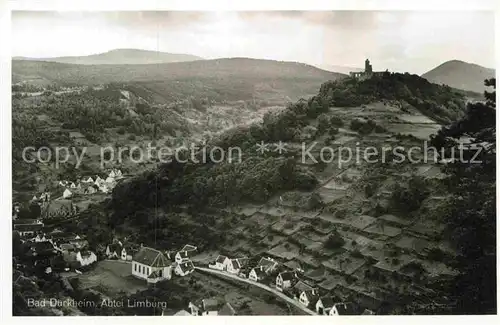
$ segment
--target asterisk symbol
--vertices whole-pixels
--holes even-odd
[[[280,141],[274,146],[276,147],[274,151],[276,151],[280,154],[282,154],[282,153],[287,151],[286,148],[286,144],[281,141]]]
[[[263,154],[268,151],[269,151],[269,144],[265,143],[263,142],[265,141],[261,141],[261,142],[256,144],[257,149],[256,149],[259,153]]]

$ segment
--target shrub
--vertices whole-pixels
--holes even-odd
[[[429,194],[429,192],[427,184],[423,178],[414,176],[409,182],[407,189],[399,184],[396,184],[391,199],[395,207],[403,211],[411,212],[416,210],[420,207],[421,203]]]
[[[345,243],[345,241],[340,235],[337,231],[334,231],[328,238],[326,242],[325,243],[325,247],[331,249],[336,249],[342,247]]]
[[[342,120],[341,118],[340,120],[340,118],[336,116],[332,116],[330,119],[330,125],[338,127],[342,127],[344,124]]]
[[[326,114],[322,114],[318,116],[318,125],[317,130],[319,134],[322,134],[328,130],[330,126],[330,120]]]
[[[321,197],[318,193],[314,192],[316,193],[312,193],[308,201],[308,209],[311,210],[315,210],[320,208],[324,206],[324,203]]]

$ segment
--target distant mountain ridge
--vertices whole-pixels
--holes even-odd
[[[422,77],[433,83],[440,84],[444,84],[454,88],[481,93],[487,89],[484,85],[484,80],[495,77],[495,70],[478,65],[458,60],[452,60],[443,63],[435,68],[423,74]]]
[[[320,69],[332,72],[340,73],[348,75],[351,72],[360,72],[365,70],[362,68],[350,67],[335,65],[316,65],[316,67],[320,68]]]
[[[134,91],[140,92],[142,97],[157,103],[162,103],[185,99],[190,96],[194,96],[198,98],[209,98],[217,101],[262,99],[282,102],[286,100],[297,100],[301,97],[315,94],[323,82],[330,80],[339,80],[347,75],[326,71],[303,63],[243,58],[224,58],[226,59],[201,60],[185,62],[154,64],[88,65],[68,64],[53,62],[17,60],[12,60],[12,84],[22,82],[35,83],[41,85],[55,84],[76,86],[81,85],[93,85],[115,83],[122,83],[133,84]]]
[[[71,64],[92,65],[127,64],[147,64],[164,63],[185,62],[189,61],[204,60],[201,57],[188,54],[181,54],[135,49],[115,49],[107,52],[84,56],[70,56],[46,58],[13,57],[13,60],[36,61],[54,62]]]
[[[12,60],[12,74],[14,83],[21,81],[26,77],[42,78],[51,82],[82,84],[98,84],[114,82],[175,80],[189,78],[203,79],[216,77],[223,78],[242,77],[256,79],[315,79],[323,81],[345,77],[344,74],[329,72],[307,64],[295,62],[242,58],[224,58],[219,59],[157,64],[139,64],[89,65],[67,64],[56,62],[20,60]]]

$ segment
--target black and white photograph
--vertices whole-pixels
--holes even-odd
[[[68,10],[30,10],[26,7],[10,11],[10,44],[8,94],[3,136],[11,148],[2,187],[10,193],[4,206],[12,210],[2,248],[9,278],[3,285],[11,288],[11,317],[30,316],[360,316],[399,315],[497,315],[495,10],[486,10],[285,10],[72,10],[68,4]]]

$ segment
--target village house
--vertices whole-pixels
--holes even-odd
[[[129,245],[124,245],[121,250],[120,255],[121,260],[127,261],[131,261],[133,259],[133,255],[137,252]]]
[[[229,303],[227,303],[219,310],[218,315],[219,316],[235,316],[236,314],[236,312],[232,305]]]
[[[76,259],[80,264],[82,266],[86,266],[96,262],[97,260],[97,256],[92,251],[86,250],[81,250],[76,253]]]
[[[208,299],[203,299],[199,302],[190,302],[188,308],[190,309],[192,317],[193,316],[216,316],[219,314],[219,310],[222,306],[222,304],[215,298],[212,298]]]
[[[299,297],[299,302],[303,304],[304,306],[310,308],[308,307],[314,306],[319,298],[319,293],[317,289],[313,288],[314,289],[306,290],[302,291]]]
[[[106,183],[104,182],[102,183],[98,186],[99,190],[103,193],[108,193],[113,189]]]
[[[49,241],[49,239],[48,239],[46,234],[42,232],[41,232],[37,234],[32,240],[36,242],[40,242]]]
[[[61,245],[67,243],[68,243],[73,240],[77,240],[82,239],[77,235],[73,233],[66,233],[59,231],[54,231],[46,235],[46,238],[52,242],[56,245]]]
[[[295,299],[300,300],[300,297],[303,292],[307,291],[311,291],[315,289],[311,283],[301,280],[300,280],[293,286],[292,290]]]
[[[107,177],[105,181],[110,187],[114,185],[116,181],[115,181],[114,177]]]
[[[336,303],[331,309],[329,313],[330,316],[353,315],[357,315],[355,307],[352,303]]]
[[[266,276],[267,274],[263,271],[262,267],[253,267],[249,273],[248,278],[248,279],[254,281],[259,282],[263,280]]]
[[[68,181],[64,181],[66,180],[62,181],[58,181],[60,182],[58,184],[63,187],[69,186],[68,185]]]
[[[118,179],[123,178],[123,174],[121,170],[117,169],[113,171],[115,172],[115,178]]]
[[[318,315],[329,315],[330,311],[334,305],[334,297],[330,296],[324,296],[319,299],[316,304],[316,308],[315,308]]]
[[[230,260],[227,256],[221,255],[219,255],[216,259],[214,264],[209,264],[209,268],[216,269],[222,271],[222,270],[226,270],[228,261],[230,261]]]
[[[185,261],[191,259],[189,258],[193,256],[196,254],[197,248],[197,247],[190,245],[185,245],[181,250],[176,253],[175,258],[175,262],[179,264]]]
[[[258,267],[259,267],[267,274],[271,273],[272,272],[277,268],[278,264],[276,261],[270,258],[266,258],[262,257],[257,266]]]
[[[108,259],[116,259],[121,258],[122,254],[123,246],[121,242],[117,240],[114,240],[113,243],[107,245],[105,253]]]
[[[59,245],[59,247],[56,247],[64,253],[68,253],[77,251],[76,247],[72,244],[66,243],[62,243],[64,244]]]
[[[72,197],[73,193],[68,189],[66,188],[63,193],[63,198],[67,199],[68,198]]]
[[[19,232],[20,237],[26,239],[28,239],[36,237],[36,234],[42,230],[44,225],[39,223],[34,223],[32,224],[20,224],[14,225],[14,230]]]
[[[93,181],[92,177],[88,177],[86,180],[82,180],[83,183],[94,183],[94,179]]]
[[[24,225],[41,224],[42,226],[44,225],[42,221],[43,220],[37,219],[16,219],[18,220],[13,220],[14,228],[15,230],[15,226],[18,225]]]
[[[186,245],[185,244],[181,250],[182,251],[197,251],[197,247],[193,245],[187,244]]]
[[[181,263],[177,263],[177,265],[175,268],[175,274],[180,276],[182,277],[187,275],[193,272],[195,268],[194,267],[193,263],[189,260],[186,260]]]
[[[82,190],[82,193],[88,195],[94,194],[100,189],[93,184],[94,183],[90,184],[90,183],[86,185],[85,185]]]
[[[230,259],[226,260],[225,270],[230,273],[235,274],[236,274],[240,273],[241,269],[247,264],[249,259],[247,258],[240,258],[236,259]]]
[[[94,182],[95,185],[100,186],[103,182],[104,184],[104,180],[101,177],[97,175]]]
[[[60,248],[62,251],[62,255],[64,260],[67,264],[69,268],[77,269],[83,267],[90,265],[96,262],[97,258],[96,254],[88,250],[84,249],[82,250],[75,247],[70,244],[61,244]]]
[[[78,249],[82,249],[88,247],[89,244],[87,240],[85,239],[79,238],[76,238],[68,240],[68,244],[69,243],[73,245]]]
[[[289,271],[285,271],[287,272],[280,272],[276,278],[276,288],[281,291],[285,290],[292,287],[295,283],[298,280],[296,275],[295,272]]]
[[[171,262],[159,251],[155,249],[148,247],[141,247],[138,253],[135,254],[132,259],[132,275],[139,278],[147,280],[149,282],[156,282],[165,279],[171,279]],[[151,274],[152,277],[148,279]]]

